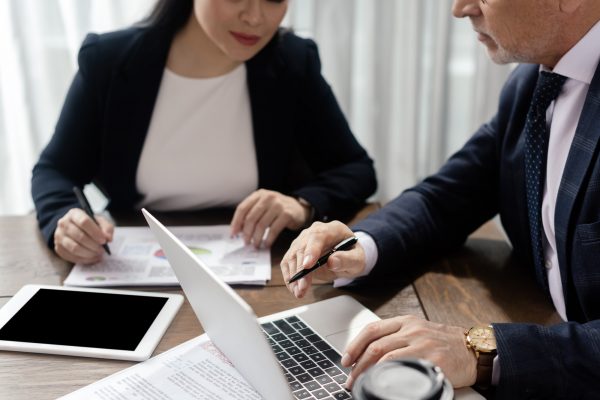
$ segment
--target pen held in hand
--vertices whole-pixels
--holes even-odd
[[[85,211],[88,216],[99,226],[100,226],[97,220],[95,219],[94,214],[87,199],[82,191],[78,186],[73,186],[73,191],[77,198],[81,208]],[[106,243],[102,245],[102,246],[108,255],[111,255],[110,249]]]
[[[344,251],[349,250],[357,243],[358,239],[356,236],[353,236],[344,240],[338,244],[324,255],[320,257],[317,261],[311,268],[307,268],[300,271],[293,276],[288,282],[288,284],[296,281],[300,279],[308,274],[312,272],[321,266],[327,263],[327,261],[331,255],[338,251]]]

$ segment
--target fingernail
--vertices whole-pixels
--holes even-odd
[[[311,258],[310,255],[306,255],[303,260],[303,264],[301,265],[305,268],[308,267],[308,264]]]
[[[351,375],[348,375],[348,378],[344,386],[347,390],[351,390],[352,389],[353,379]]]
[[[299,289],[296,285],[294,288],[294,293],[295,297],[297,297],[298,299],[299,295]]]
[[[341,360],[342,365],[345,367],[349,366],[350,361],[350,357],[348,353],[344,353],[344,354]]]

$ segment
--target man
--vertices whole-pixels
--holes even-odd
[[[299,298],[305,294],[314,276],[344,283],[344,279],[367,275],[372,269],[399,268],[428,254],[440,254],[463,243],[469,233],[498,213],[513,245],[515,254],[525,267],[535,270],[538,283],[552,300],[564,323],[549,327],[530,324],[492,324],[491,328],[471,331],[474,337],[484,332],[479,342],[466,340],[463,327],[444,326],[409,316],[400,316],[369,325],[348,347],[342,361],[347,366],[354,365],[348,386],[368,367],[379,361],[401,357],[422,357],[439,364],[455,387],[495,384],[499,398],[600,398],[600,216],[600,68],[600,0],[454,0],[453,13],[456,17],[468,17],[490,56],[497,63],[517,62],[531,64],[518,66],[504,86],[496,116],[481,128],[437,173],[400,195],[381,210],[355,226],[359,241],[352,251],[335,253],[325,267],[288,287]],[[313,264],[318,256],[354,232],[338,221],[327,224],[318,223],[301,233],[284,257],[281,266],[286,281],[296,272]]]

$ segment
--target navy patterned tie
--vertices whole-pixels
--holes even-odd
[[[525,168],[527,205],[532,248],[534,261],[539,281],[547,288],[547,279],[545,275],[543,246],[542,241],[543,236],[541,210],[545,177],[548,140],[549,134],[546,119],[546,112],[552,101],[556,99],[567,77],[552,73],[542,71],[539,76],[527,117],[525,127],[525,138],[526,142],[525,155]]]

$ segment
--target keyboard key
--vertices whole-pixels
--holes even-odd
[[[289,317],[285,319],[288,323],[300,322],[300,319],[296,316],[291,316],[293,317]]]
[[[333,394],[334,399],[339,400],[343,400],[350,399],[350,395],[347,392],[343,391],[341,392],[340,392]]]
[[[296,398],[299,399],[305,399],[311,396],[311,395],[307,390],[303,389],[299,391],[293,393]]]
[[[313,391],[321,388],[321,384],[320,386],[316,381],[312,380],[306,383],[305,383],[304,387],[310,391]]]
[[[308,360],[308,356],[302,353],[298,353],[300,354],[293,355],[293,358],[298,362],[302,362]],[[280,354],[279,352],[278,354]]]
[[[329,394],[326,390],[322,389],[318,389],[318,390],[311,392],[311,393],[314,397],[318,399],[322,399],[328,396]]]
[[[310,358],[316,362],[318,362],[323,361],[328,359],[322,354],[320,353],[310,354]]]
[[[320,341],[322,341],[321,337],[316,334],[312,334],[314,335],[310,335],[306,336],[306,340],[307,340],[313,343]]]
[[[303,388],[303,387],[301,383],[297,381],[292,381],[294,382],[289,382],[289,385],[292,391],[295,391]]]
[[[347,378],[347,376],[343,374],[341,374],[333,377],[333,378],[338,384],[342,385],[346,382]],[[322,376],[326,376],[328,375],[324,375]]]
[[[342,371],[335,367],[330,367],[332,368],[325,369],[325,371],[328,375],[333,376],[334,376],[338,375],[342,373]]]
[[[334,350],[333,349],[329,350],[323,351],[323,354],[328,358],[336,365],[341,366],[341,355]]]
[[[297,330],[304,336],[308,336],[314,334],[314,333],[315,332],[308,328],[305,328]]]
[[[286,352],[279,352],[281,353],[276,353],[276,355],[277,359],[281,362],[282,361],[290,358],[290,354],[289,356]]]
[[[323,386],[329,393],[333,393],[338,391],[341,390],[340,386],[337,384],[332,382]]]
[[[308,341],[304,339],[300,339],[300,340],[295,341],[296,345],[302,348],[310,345],[311,343]]]
[[[274,340],[277,342],[279,342],[287,339],[287,338],[284,334],[280,333],[273,335],[272,338]]]
[[[305,329],[308,327],[301,321],[297,321],[299,322],[292,323],[292,324],[295,328],[299,330],[301,329]]]
[[[284,350],[279,346],[277,345],[273,345],[272,348],[274,353],[278,353],[282,351]]]
[[[295,379],[291,374],[285,374],[286,380],[287,378],[288,383],[290,383],[296,380]]]
[[[289,354],[294,355],[302,352],[301,351],[301,350],[295,346],[290,347],[286,348],[286,350]]]
[[[289,368],[290,368],[297,365],[297,362],[294,360],[290,358],[289,359],[283,360],[281,363],[284,367]]]
[[[308,374],[306,373],[304,374],[303,374],[296,376],[296,378],[299,382],[304,383],[308,382],[314,379]]]
[[[303,348],[302,349],[304,353],[308,354],[308,355],[317,353],[319,351],[314,347],[309,345]]]
[[[332,377],[331,379],[328,375],[322,374],[324,375],[321,375],[316,378],[315,379],[320,383],[323,385],[333,382]]]
[[[279,320],[273,322],[280,330],[286,334],[290,334],[295,333],[296,329],[295,329],[286,322],[283,320]]]
[[[289,368],[289,372],[293,375],[296,376],[301,374],[306,372],[305,371],[302,367],[298,366],[294,366],[294,367]]]
[[[301,364],[303,368],[308,369],[317,367],[317,363],[316,365],[312,360],[308,360],[301,363]]]
[[[324,351],[332,349],[326,342],[322,341],[319,341],[312,344],[317,348],[322,351]]]
[[[267,340],[270,345],[272,346],[276,344],[271,338],[268,338]]]
[[[283,340],[279,342],[279,345],[285,348],[290,347],[294,345],[290,340]]]
[[[330,368],[334,366],[334,364],[330,361],[326,359],[325,360],[317,362],[318,366],[324,369]]]
[[[317,367],[307,370],[308,374],[309,373],[314,377],[316,377],[321,375],[324,373],[323,370]]]
[[[271,323],[266,323],[261,325],[264,330],[270,335],[273,335],[279,333],[279,329],[276,327]]]
[[[289,334],[288,338],[293,341],[303,340],[303,336],[300,334],[298,333],[294,333],[290,335]]]

